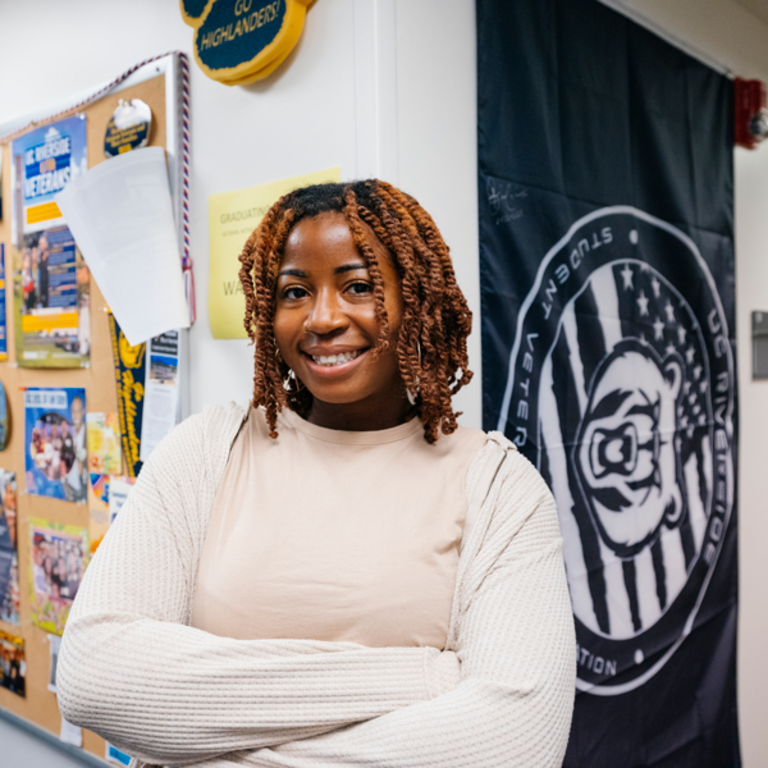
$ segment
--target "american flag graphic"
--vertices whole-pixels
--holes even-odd
[[[682,231],[637,209],[617,206],[596,211],[577,222],[543,259],[534,286],[521,309],[499,426],[534,460],[557,500],[566,566],[578,635],[580,687],[611,689],[611,679],[622,674],[640,681],[660,667],[687,632],[709,578],[729,515],[733,492],[731,455],[733,364],[717,288],[693,242]]]

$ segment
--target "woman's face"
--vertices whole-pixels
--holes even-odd
[[[357,430],[383,429],[405,422],[409,408],[396,357],[397,336],[402,319],[403,303],[399,280],[388,252],[369,227],[364,225],[370,244],[376,254],[384,286],[384,303],[390,327],[390,347],[375,358],[374,349],[381,332],[375,309],[372,280],[365,261],[358,251],[344,216],[340,213],[329,212],[300,221],[292,230],[286,243],[278,281],[274,327],[276,341],[282,358],[314,397],[309,421],[331,428]]]

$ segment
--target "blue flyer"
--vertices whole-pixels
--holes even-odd
[[[0,362],[7,361],[7,334],[5,276],[5,247],[4,243],[0,243]]]
[[[12,239],[13,243],[20,243],[23,235],[65,224],[54,198],[74,177],[84,174],[88,169],[87,160],[86,122],[84,115],[76,115],[30,131],[12,142],[12,154],[11,171],[13,179],[13,189],[19,191],[13,196]]]
[[[40,388],[30,387],[24,391],[25,419],[25,454],[26,490],[30,494],[83,503],[87,500],[87,479],[86,404],[84,388]]]

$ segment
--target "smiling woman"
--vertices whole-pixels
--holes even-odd
[[[244,247],[240,276],[246,298],[245,326],[255,345],[254,395],[249,407],[212,407],[184,422],[156,449],[87,572],[66,627],[58,668],[59,702],[63,715],[149,763],[206,766],[378,766],[382,768],[518,766],[544,768],[561,765],[573,704],[576,648],[553,497],[538,474],[502,435],[458,426],[450,397],[471,378],[465,346],[472,318],[454,277],[447,247],[432,219],[413,198],[385,183],[375,180],[298,189],[276,202]]]

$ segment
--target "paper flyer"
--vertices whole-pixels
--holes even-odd
[[[16,473],[0,469],[0,620],[16,625],[20,624],[19,615],[20,598],[17,525],[17,496]]]
[[[90,555],[96,552],[108,530],[110,522],[109,515],[109,494],[110,476],[105,474],[91,474],[88,490],[89,526]]]
[[[0,687],[5,688],[21,697],[25,697],[25,678],[26,674],[25,643],[23,639],[0,630]]]
[[[50,670],[49,675],[48,690],[53,693],[57,693],[56,680],[56,674],[61,642],[61,636],[49,634],[47,637],[49,643],[50,659]]]
[[[126,460],[128,474],[133,477],[137,476],[142,466],[140,446],[141,442],[144,405],[146,361],[146,342],[134,346],[130,344],[113,314],[109,313],[108,317],[111,337],[118,404],[118,413],[123,454]]]
[[[157,445],[180,421],[181,412],[179,378],[180,372],[180,331],[171,331],[151,339],[148,343],[149,366],[145,383],[144,412],[141,437],[141,446],[140,455],[142,462],[146,460]]]
[[[120,510],[126,502],[129,493],[136,481],[136,478],[126,477],[111,477],[109,487],[109,523],[112,524]]]
[[[122,463],[119,435],[119,421],[117,413],[88,413],[86,418],[88,464],[88,472],[92,474],[120,474]]]
[[[243,325],[245,309],[244,297],[238,275],[240,267],[239,256],[247,239],[266,213],[270,206],[283,195],[299,187],[326,182],[340,182],[341,172],[339,166],[320,171],[282,179],[239,190],[209,195],[208,204],[210,248],[210,268],[208,301],[211,332],[215,339],[247,338]]]
[[[60,120],[28,132],[12,142],[11,151],[11,166],[13,198],[12,231],[12,242],[19,248],[23,235],[41,231],[64,223],[61,212],[54,199],[71,181],[87,172],[87,136],[85,115],[81,114]]]
[[[5,267],[5,244],[0,242],[0,362],[7,361],[8,357],[7,352],[7,327],[6,304]]]
[[[121,751],[117,747],[106,741],[106,749],[105,756],[107,761],[122,766],[129,766],[131,761],[131,756]]]
[[[81,503],[87,500],[87,452],[85,418],[86,405],[84,388],[63,388],[59,389],[30,387],[24,391],[25,419],[25,455],[26,487],[27,493]]]
[[[32,622],[49,633],[61,635],[73,601],[79,588],[88,558],[88,531],[78,526],[66,525],[35,518],[29,518],[30,532],[30,604]]]
[[[16,354],[19,367],[65,368],[88,366],[90,349],[90,282],[88,269],[54,199],[67,185],[87,171],[86,122],[78,115],[29,132],[12,143],[14,189],[12,222],[14,299]]]

